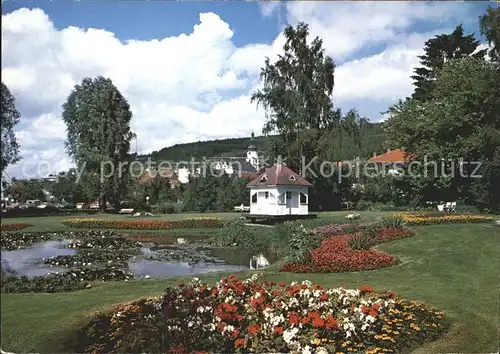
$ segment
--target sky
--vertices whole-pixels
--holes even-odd
[[[371,2],[367,1],[351,2],[218,2],[92,1],[4,1],[2,5],[2,79],[15,97],[21,120],[16,129],[16,136],[21,148],[22,161],[6,170],[12,178],[34,178],[69,169],[73,164],[63,149],[67,129],[61,119],[62,106],[73,87],[85,77],[108,76],[129,102],[133,113],[131,128],[137,135],[137,142],[132,142],[133,151],[145,154],[174,144],[233,137],[249,137],[252,131],[259,135],[265,122],[265,112],[250,102],[251,93],[261,87],[259,73],[266,57],[273,61],[281,51],[284,43],[282,33],[284,26],[302,21],[309,24],[311,37],[318,36],[323,39],[324,48],[336,64],[333,100],[335,106],[347,110],[355,107],[360,114],[374,122],[381,121],[388,106],[413,93],[411,76],[413,68],[418,65],[424,42],[435,35],[450,32],[460,23],[468,33],[475,33],[479,40],[478,18],[495,2]]]

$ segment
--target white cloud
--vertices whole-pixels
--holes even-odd
[[[64,152],[65,127],[60,118],[61,107],[72,88],[84,77],[102,75],[111,79],[130,103],[134,114],[132,128],[138,135],[139,153],[147,153],[173,144],[228,137],[248,136],[252,130],[260,131],[264,122],[264,113],[249,102],[251,92],[260,85],[258,74],[266,56],[274,60],[284,44],[284,38],[280,33],[271,44],[251,43],[242,47],[235,47],[231,26],[214,13],[202,13],[190,33],[146,41],[120,40],[111,32],[101,29],[69,27],[57,30],[47,15],[40,9],[21,9],[2,16],[2,79],[16,97],[16,104],[22,115],[22,123],[17,133],[25,163],[33,164],[48,159],[54,171],[71,165]],[[342,63],[336,70],[335,103],[344,103],[359,100],[392,101],[409,94],[411,87],[410,76],[425,39],[429,38],[429,34],[411,33],[411,25],[419,21],[437,21],[443,17],[458,16],[465,10],[452,4],[439,3],[328,3],[301,3],[286,4],[287,22],[305,21],[310,24],[311,34],[323,38],[327,52]],[[381,46],[380,52],[353,59],[359,50],[374,46]],[[269,17],[281,9],[270,2],[260,8]],[[22,164],[10,168],[10,174],[20,176]],[[442,27],[438,22],[433,28]]]

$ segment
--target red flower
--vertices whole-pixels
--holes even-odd
[[[278,334],[278,335],[282,335],[283,333],[283,328],[281,327],[274,327],[274,332]]]
[[[245,340],[242,338],[238,338],[237,340],[236,338],[235,344],[235,348],[244,347],[245,343]]]
[[[297,312],[291,312],[289,315],[288,320],[290,324],[294,325],[298,325],[300,322],[300,317]]]
[[[336,319],[332,316],[330,315],[328,316],[327,317],[325,323],[325,327],[329,329],[333,328],[337,328],[338,327],[338,323]]]
[[[320,296],[320,300],[324,301],[328,300],[329,296],[328,298],[328,294],[324,293]]]
[[[323,327],[325,325],[325,321],[319,317],[317,317],[313,319],[312,325],[315,327]]]
[[[374,311],[378,311],[380,307],[380,304],[377,303],[372,306],[372,307]]]
[[[236,328],[233,333],[233,335],[232,333],[233,338],[238,338],[240,334],[240,330],[237,328]]]
[[[360,286],[359,289],[361,292],[372,292],[374,291],[372,287],[368,286]]]
[[[248,327],[248,331],[251,335],[255,335],[260,332],[260,325],[256,324],[257,325],[251,325]]]

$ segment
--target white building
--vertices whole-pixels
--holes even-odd
[[[313,185],[281,163],[268,168],[263,173],[253,180],[247,185],[250,189],[250,215],[267,215],[272,216],[295,215],[308,215],[308,201],[309,203],[308,188]]]
[[[257,148],[254,144],[254,134],[252,131],[251,136],[251,144],[248,148],[247,150],[246,161],[247,162],[251,165],[257,170],[259,170],[260,166],[259,165],[259,158]]]

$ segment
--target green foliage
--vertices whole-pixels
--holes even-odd
[[[390,215],[383,217],[380,223],[384,228],[391,228],[402,229],[404,225],[404,220],[401,216],[394,214],[390,214]]]
[[[483,58],[487,51],[483,50],[474,53],[479,46],[480,42],[475,39],[473,34],[464,35],[463,27],[460,25],[450,34],[442,34],[428,40],[425,44],[424,50],[426,54],[419,56],[421,67],[416,68],[412,77],[414,81],[415,91],[411,97],[421,101],[430,99],[435,86],[436,79],[446,62],[452,59],[459,59],[465,57],[472,56],[476,58]]]
[[[439,73],[430,99],[426,101],[409,100],[393,107],[386,126],[390,146],[404,147],[416,155],[415,159],[423,163],[419,166],[412,166],[413,177],[407,178],[405,192],[407,200],[416,200],[420,205],[426,201],[453,200],[461,199],[466,202],[494,210],[500,208],[500,193],[494,182],[500,174],[500,121],[497,116],[500,109],[500,72],[493,63],[484,60],[472,58],[463,58],[459,60],[449,60]],[[482,178],[470,178],[473,173],[477,176],[482,174]],[[477,162],[481,163],[480,169],[476,172]],[[425,159],[432,164],[424,166]],[[466,162],[460,168],[460,161]]]
[[[321,235],[315,234],[312,230],[305,228],[300,222],[285,222],[282,228],[279,232],[281,233],[281,238],[284,239],[286,234],[288,241],[288,245],[286,253],[286,258],[291,261],[295,261],[299,262],[308,260],[311,255],[311,251],[316,248],[319,247],[321,239]]]
[[[219,228],[217,234],[210,240],[210,244],[215,247],[238,247],[252,252],[255,254],[265,251],[267,248],[265,234],[261,234],[251,227],[246,225],[243,220],[237,219],[226,221],[223,226]]]
[[[488,53],[492,61],[500,65],[500,7],[488,7],[487,13],[480,17],[480,26],[481,32],[488,42],[490,47],[489,53]]]
[[[367,250],[372,247],[375,243],[377,232],[377,228],[367,228],[353,235],[348,241],[349,245],[352,249],[359,250]]]
[[[134,135],[130,130],[130,122],[133,114],[127,101],[109,79],[100,76],[94,79],[84,78],[80,84],[75,86],[63,106],[62,118],[67,128],[67,137],[66,146],[68,153],[74,160],[80,168],[85,167],[86,172],[82,182],[87,193],[99,198],[103,209],[108,199],[116,208],[127,193],[127,189],[130,181],[127,165],[120,164],[129,159],[130,142]],[[100,178],[102,174],[110,175],[103,182]]]
[[[20,115],[15,106],[15,99],[5,84],[2,82],[0,87],[1,99],[1,120],[0,124],[1,144],[0,173],[2,173],[8,165],[18,162],[21,158],[19,154],[19,145],[17,142],[14,131],[15,126],[19,123]]]
[[[212,211],[232,211],[234,207],[243,204],[247,205],[249,201],[249,197],[247,185],[250,180],[242,178],[230,177],[225,174],[219,177],[212,176],[191,178],[185,188],[183,198],[185,205],[184,210],[201,212]]]
[[[49,187],[49,184],[46,182],[38,180],[13,180],[6,190],[9,195],[14,199],[18,201],[37,200],[45,201],[45,196],[43,192],[44,189]]]

